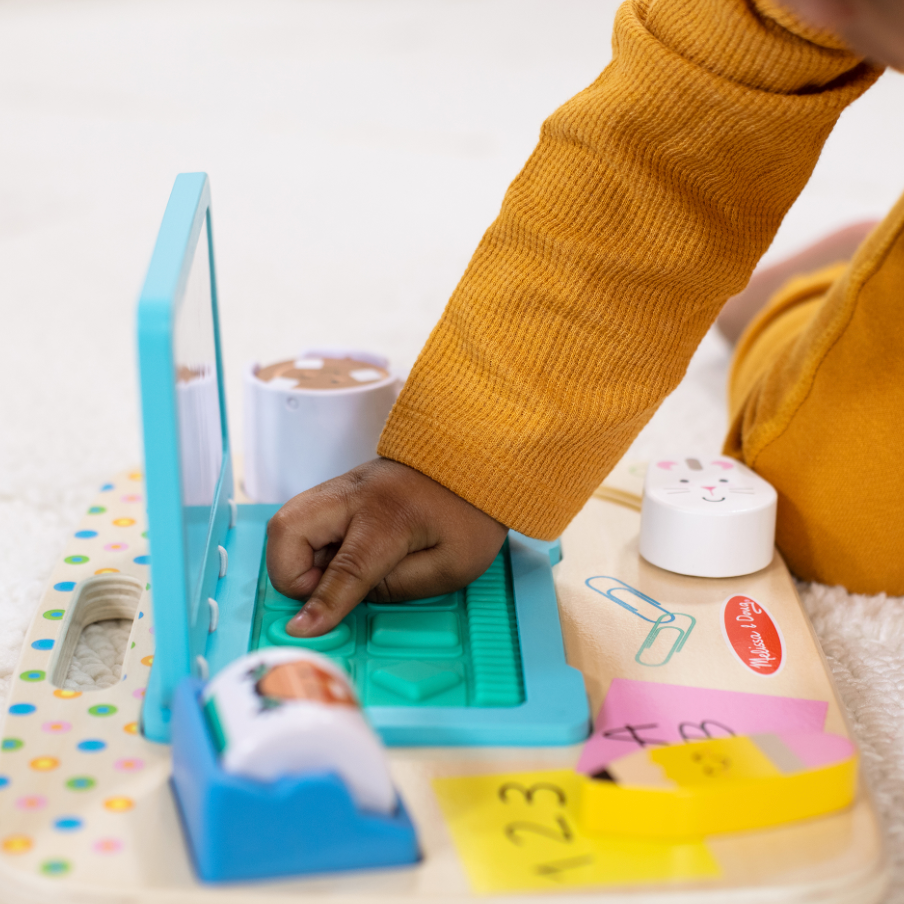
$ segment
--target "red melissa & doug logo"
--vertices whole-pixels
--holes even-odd
[[[722,628],[725,639],[735,655],[743,665],[760,675],[773,675],[779,672],[784,662],[783,640],[777,624],[762,605],[748,596],[736,595],[727,599],[723,605]]]

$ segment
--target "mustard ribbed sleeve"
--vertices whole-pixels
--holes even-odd
[[[683,375],[689,359],[726,299],[741,290],[807,179],[840,112],[876,79],[881,71],[862,62],[835,39],[809,30],[767,0],[630,0],[619,9],[614,29],[612,62],[592,85],[561,107],[543,125],[538,146],[506,194],[498,219],[489,228],[417,361],[383,432],[378,453],[417,468],[511,528],[546,539],[558,536]]]

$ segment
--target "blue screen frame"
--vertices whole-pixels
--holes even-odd
[[[219,546],[224,546],[229,526],[234,483],[227,424],[220,341],[209,183],[206,173],[179,174],[169,198],[138,305],[138,346],[145,459],[146,492],[151,556],[151,588],[155,625],[155,655],[142,713],[142,729],[147,738],[165,743],[169,738],[170,706],[176,686],[185,676],[204,677],[211,610],[206,599],[214,597],[219,573]],[[196,253],[208,255],[211,307],[223,445],[222,463],[209,519],[200,578],[189,574],[186,549],[187,538],[184,524],[179,425],[176,395],[174,341],[176,318]],[[197,247],[206,224],[207,248]]]

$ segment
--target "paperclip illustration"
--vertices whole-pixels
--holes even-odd
[[[634,660],[643,666],[656,667],[664,665],[678,652],[684,647],[696,623],[696,619],[692,616],[684,613],[676,612],[672,613],[673,621],[669,623],[664,623],[664,615],[657,620],[639,649]],[[664,638],[661,642],[657,643],[660,637]],[[679,625],[684,621],[685,627]],[[677,636],[673,636],[671,632],[675,632]]]
[[[640,618],[655,625],[671,623],[675,616],[657,601],[640,591],[632,587],[619,579],[609,576],[594,576],[585,581],[587,586],[599,593]],[[649,612],[645,615],[637,606]]]

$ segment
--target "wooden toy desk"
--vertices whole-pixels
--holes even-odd
[[[190,674],[199,679],[247,651],[265,522],[244,534],[225,418],[208,182],[204,174],[181,175],[169,201],[139,305],[139,341],[147,476],[127,472],[102,488],[57,566],[31,626],[15,675],[0,747],[0,902],[116,902],[291,901],[302,895],[336,902],[461,901],[473,896],[474,862],[497,852],[495,889],[518,901],[528,889],[558,899],[637,901],[878,902],[887,873],[874,808],[864,787],[849,810],[787,827],[697,841],[693,860],[684,848],[648,849],[612,839],[592,842],[578,858],[573,799],[551,780],[492,779],[470,812],[491,815],[472,833],[449,827],[449,799],[440,807],[435,778],[557,770],[571,783],[582,746],[390,748],[393,777],[419,832],[423,858],[415,867],[224,887],[202,886],[194,877],[170,785],[169,708],[174,688]],[[689,579],[647,565],[637,554],[642,466],[619,467],[566,531],[551,587],[547,552],[523,555],[543,565],[546,596],[526,602],[541,581],[513,578],[525,701],[523,708],[567,715],[554,734],[536,734],[537,719],[504,736],[486,734],[518,713],[486,706],[476,717],[486,742],[568,744],[585,732],[586,710],[579,669],[594,713],[628,682],[654,696],[703,688],[732,697],[741,710],[758,694],[762,706],[818,709],[817,731],[850,733],[817,642],[781,558],[757,574],[730,580]],[[106,690],[80,693],[62,688],[81,625],[117,616],[134,620],[120,683]],[[767,651],[769,668],[751,665],[722,632],[723,610],[731,599],[759,600],[776,626],[782,649]],[[609,728],[626,746],[656,743],[665,715]],[[425,743],[416,731],[427,710],[409,710],[396,743]],[[707,734],[712,716],[701,703],[688,722]],[[147,516],[154,532],[153,612],[151,605]],[[527,810],[514,821],[499,807],[519,800]],[[243,591],[216,598],[238,570]],[[533,649],[556,670],[536,671],[528,655]],[[734,720],[730,709],[719,730],[744,734]]]
[[[581,748],[394,748],[390,752],[394,777],[418,828],[424,858],[417,867],[227,887],[204,887],[194,879],[169,785],[169,747],[147,741],[137,731],[137,720],[153,647],[152,616],[146,595],[139,601],[122,682],[109,690],[82,694],[56,690],[38,675],[51,673],[53,652],[47,648],[66,600],[66,581],[109,568],[145,581],[141,475],[125,473],[100,494],[79,529],[96,532],[88,562],[60,561],[29,633],[13,687],[0,768],[6,784],[0,792],[0,902],[112,902],[295,901],[301,896],[333,902],[464,901],[474,896],[431,785],[437,777],[573,768]],[[746,578],[715,580],[680,577],[644,563],[636,553],[640,513],[629,504],[640,486],[641,466],[623,466],[576,518],[563,537],[563,559],[554,572],[568,659],[583,672],[594,713],[615,677],[828,701],[825,730],[847,735],[849,730],[817,642],[786,568],[778,555],[768,569]],[[772,830],[706,840],[722,872],[716,877],[560,891],[552,878],[544,899],[626,902],[754,901],[797,902],[879,902],[888,881],[882,840],[869,792],[862,785],[854,807],[834,815]],[[647,666],[636,660],[650,626],[621,607],[610,604],[584,583],[590,575],[612,575],[695,618],[693,637],[663,665]],[[723,600],[739,592],[764,602],[782,631],[785,661],[779,674],[762,676],[738,663],[718,624]],[[525,846],[524,870],[534,869],[531,851]],[[504,900],[528,900],[515,892]]]

